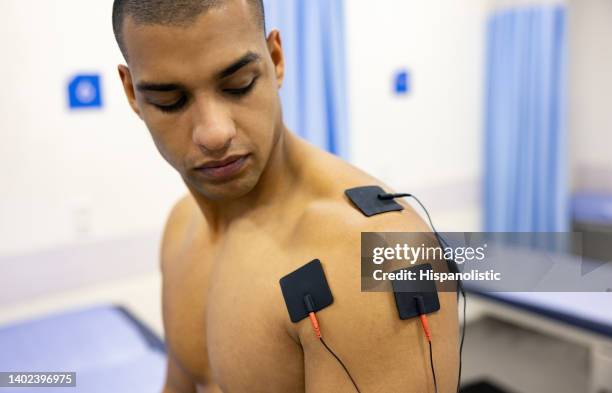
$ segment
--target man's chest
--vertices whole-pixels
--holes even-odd
[[[191,258],[190,267],[176,276],[170,293],[165,293],[165,312],[168,329],[167,334],[174,348],[179,348],[178,359],[199,382],[212,379],[227,392],[282,392],[303,390],[303,356],[300,345],[292,340],[285,328],[286,312],[278,281],[282,276],[300,265],[301,259],[269,237],[257,236],[249,239],[240,238],[229,241],[213,252],[209,250],[194,250],[184,257]]]

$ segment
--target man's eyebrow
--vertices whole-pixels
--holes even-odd
[[[223,79],[235,73],[244,67],[252,63],[260,60],[260,56],[253,52],[249,51],[243,56],[238,60],[217,74],[218,79]]]
[[[140,91],[168,92],[182,90],[183,86],[174,83],[170,83],[162,84],[145,82],[141,82],[137,84],[136,89]]]
[[[249,51],[239,59],[218,73],[216,78],[221,79],[229,77],[244,67],[254,62],[259,61],[261,57],[256,53]],[[184,86],[176,83],[159,83],[141,82],[136,85],[136,90],[141,91],[168,92],[180,90],[184,90]]]

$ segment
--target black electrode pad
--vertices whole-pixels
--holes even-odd
[[[408,268],[400,269],[392,273],[409,272],[414,278],[414,280],[404,279],[406,280],[393,280],[392,285],[394,292],[397,307],[400,319],[404,320],[418,316],[419,314],[415,297],[419,296],[423,298],[425,315],[440,310],[440,305],[434,280],[423,280],[419,279],[422,271],[433,271],[431,264],[422,264]]]
[[[328,284],[320,261],[316,259],[280,279],[280,285],[290,317],[291,321],[295,323],[307,317],[308,313],[305,306],[304,297],[309,294],[314,302],[314,312],[318,311],[332,304],[333,300],[332,294]]]
[[[386,200],[380,199],[378,196],[386,193],[380,186],[365,186],[350,189],[345,191],[345,193],[355,206],[367,217],[387,212],[404,210],[402,206],[392,199]]]

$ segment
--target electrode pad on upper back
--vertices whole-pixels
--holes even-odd
[[[304,301],[305,297],[309,294],[313,304],[312,307],[314,312],[318,311],[332,304],[333,297],[326,278],[320,261],[316,259],[280,279],[280,285],[290,317],[291,321],[295,323],[307,317],[309,314]]]
[[[346,190],[345,193],[350,200],[365,216],[369,217],[375,215],[393,211],[400,211],[405,208],[392,199],[383,200],[378,196],[386,193],[380,186],[365,186],[363,187],[358,187]]]

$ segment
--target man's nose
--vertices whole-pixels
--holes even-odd
[[[194,126],[192,134],[192,138],[194,143],[199,146],[210,152],[220,151],[228,148],[236,133],[235,125],[230,113],[230,111],[221,104],[210,101],[203,100],[196,104],[194,119]]]

